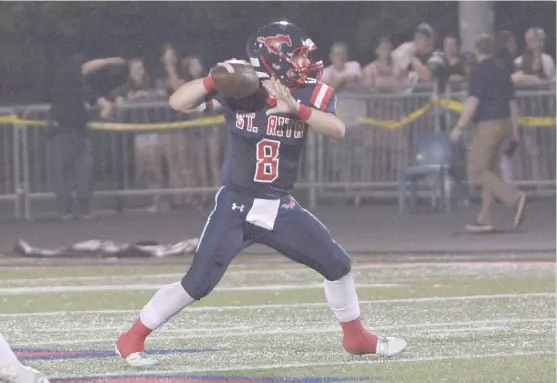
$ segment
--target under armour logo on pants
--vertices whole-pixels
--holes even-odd
[[[243,212],[244,211],[244,207],[245,207],[243,204],[241,205],[240,206],[235,203],[233,203],[232,208],[232,210],[240,210],[240,212]]]

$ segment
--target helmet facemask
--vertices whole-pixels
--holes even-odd
[[[315,62],[311,60],[310,55],[318,49],[309,38],[304,40],[304,45],[295,48],[289,56],[288,61],[292,67],[287,73],[287,78],[292,81],[297,85],[305,84],[309,76],[313,73],[315,73],[315,78],[319,81],[323,69],[323,65],[322,61]]]
[[[259,59],[270,76],[274,76],[284,82],[289,86],[296,86],[305,84],[309,76],[314,72],[316,79],[320,78],[322,73],[323,65],[322,61],[313,62],[309,56],[318,49],[310,38],[304,38],[301,46],[296,47],[290,52],[272,52],[279,57],[281,65],[275,68],[273,63],[269,64],[262,55]],[[283,65],[288,66],[286,70],[280,67]]]

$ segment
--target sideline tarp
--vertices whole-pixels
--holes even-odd
[[[143,241],[132,244],[118,243],[110,241],[93,240],[77,243],[67,247],[56,249],[49,249],[33,247],[20,238],[14,248],[15,253],[24,257],[53,258],[145,258],[153,257],[156,258],[163,258],[177,256],[181,256],[194,253],[198,243],[198,238],[193,238],[175,244],[167,245],[160,244],[154,241]]]

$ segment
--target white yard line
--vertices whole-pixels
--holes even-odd
[[[231,332],[220,332],[215,334],[200,332],[200,328],[192,329],[197,333],[192,335],[192,330],[188,329],[167,331],[163,329],[161,333],[170,332],[175,335],[154,335],[149,337],[150,341],[157,341],[175,340],[178,334],[180,339],[198,339],[227,338],[276,335],[295,336],[310,334],[336,333],[340,331],[339,326],[325,328],[307,328],[300,330],[285,329],[252,331],[242,332],[237,331]],[[532,319],[504,319],[458,322],[427,323],[411,324],[405,324],[384,326],[370,327],[371,331],[399,330],[412,329],[437,329],[440,327],[446,327],[449,329],[459,326],[468,326],[465,330],[470,331],[475,331],[469,327],[474,325],[479,326],[480,331],[485,331],[485,325],[490,324],[505,324],[534,323],[555,322],[555,318],[534,318]],[[116,334],[114,337],[98,337],[87,339],[55,340],[50,340],[43,342],[39,339],[28,343],[14,343],[14,346],[21,347],[29,347],[43,345],[63,345],[67,346],[72,345],[111,343],[115,341]],[[76,329],[76,331],[81,331],[81,329]],[[413,332],[413,337],[417,334]]]
[[[112,279],[157,278],[181,279],[185,274],[188,268],[184,266],[184,273],[162,273],[154,274],[118,275],[65,277],[53,278],[36,278],[14,279],[7,278],[5,279],[0,279],[0,283],[4,282],[28,284],[35,282],[48,283],[52,282],[55,283],[61,281],[90,281]],[[247,270],[238,268],[241,266],[236,266],[236,270],[232,265],[227,271],[227,274],[242,275],[263,274],[267,274],[302,273],[312,274],[315,275],[315,271],[307,267],[294,267],[267,269],[253,269]],[[386,266],[375,264],[366,264],[353,267],[355,271],[369,269],[374,269]],[[408,266],[415,266],[413,264]],[[419,264],[415,264],[417,267]]]
[[[225,327],[189,327],[186,329],[172,329],[162,328],[160,329],[166,333],[174,333],[178,334],[191,333],[198,333],[202,337],[209,333],[216,332],[227,334],[234,330],[237,331],[248,331],[253,328],[250,326],[229,326]],[[125,330],[125,326],[120,328],[116,326],[93,326],[91,327],[75,327],[45,328],[41,328],[40,332],[53,334],[60,333],[79,332],[83,333],[88,332],[106,332],[111,330],[117,333]]]
[[[33,283],[55,283],[74,281],[79,282],[104,281],[112,279],[157,279],[166,278],[174,280],[178,280],[182,278],[187,270],[187,265],[184,265],[184,273],[164,273],[150,274],[145,270],[146,274],[138,274],[132,275],[128,274],[66,277],[40,278],[23,278],[13,279],[6,277],[0,279],[0,285],[7,283],[20,283],[24,285],[29,285]],[[455,263],[435,262],[425,264],[420,262],[414,263],[402,263],[386,264],[372,263],[358,264],[354,265],[353,269],[356,273],[361,270],[378,269],[384,269],[393,270],[412,268],[436,268],[451,269],[455,267]],[[291,267],[268,269],[243,269],[238,265],[233,265],[227,271],[227,275],[248,275],[259,274],[263,275],[272,274],[298,273],[302,274],[315,275],[315,271],[306,267]],[[477,269],[488,267],[500,269],[517,263],[509,261],[510,262],[457,262],[458,266],[467,267]],[[544,264],[539,264],[539,268],[548,266]],[[538,267],[538,262],[533,265]]]
[[[480,300],[503,299],[534,298],[541,298],[556,297],[557,293],[542,292],[543,293],[506,294],[480,295],[441,297],[407,298],[397,299],[362,300],[359,304],[376,304],[411,303],[450,302],[451,301],[469,301]],[[264,310],[301,307],[326,307],[329,305],[325,302],[319,302],[315,303],[302,303],[280,304],[233,306],[219,306],[189,307],[185,310],[194,312],[231,311]],[[99,310],[65,311],[40,312],[28,313],[0,314],[0,318],[24,318],[32,316],[82,315],[86,314],[105,315],[130,314],[136,314],[141,310]]]
[[[94,285],[72,286],[46,286],[22,287],[0,288],[0,295],[46,294],[51,293],[97,292],[124,291],[137,291],[158,290],[167,284],[140,284],[124,285],[120,284],[118,285]],[[314,289],[323,289],[323,282],[316,284],[303,284],[281,285],[264,285],[215,288],[215,291],[231,292],[254,291],[280,291]],[[361,288],[375,288],[398,287],[403,285],[395,283],[373,283],[369,284],[358,284],[357,286]]]
[[[295,368],[324,367],[343,365],[376,364],[410,363],[419,362],[426,362],[450,360],[496,358],[555,355],[553,351],[539,351],[537,352],[495,353],[490,354],[462,355],[452,355],[427,357],[423,357],[392,359],[380,359],[362,358],[359,360],[353,360],[335,361],[319,363],[299,363],[281,364],[236,366],[212,368],[185,368],[178,370],[157,370],[135,371],[132,373],[123,373],[120,371],[98,375],[100,377],[108,377],[125,375],[130,376],[161,375],[180,375],[196,373],[215,372],[225,372],[229,371],[234,372],[245,371]],[[78,378],[82,376],[58,376],[53,378],[57,379],[72,378]]]

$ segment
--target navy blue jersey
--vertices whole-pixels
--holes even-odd
[[[266,95],[258,93],[247,98],[238,100],[226,99],[219,95],[211,95],[212,99],[205,104],[207,109],[222,109],[229,137],[222,170],[222,179],[224,186],[256,198],[273,199],[280,198],[290,192],[296,183],[301,154],[306,141],[308,126],[304,121],[293,115],[266,115],[266,111],[271,108],[266,101]],[[292,90],[293,97],[303,104],[328,113],[335,113],[336,97],[332,88],[315,80]]]

